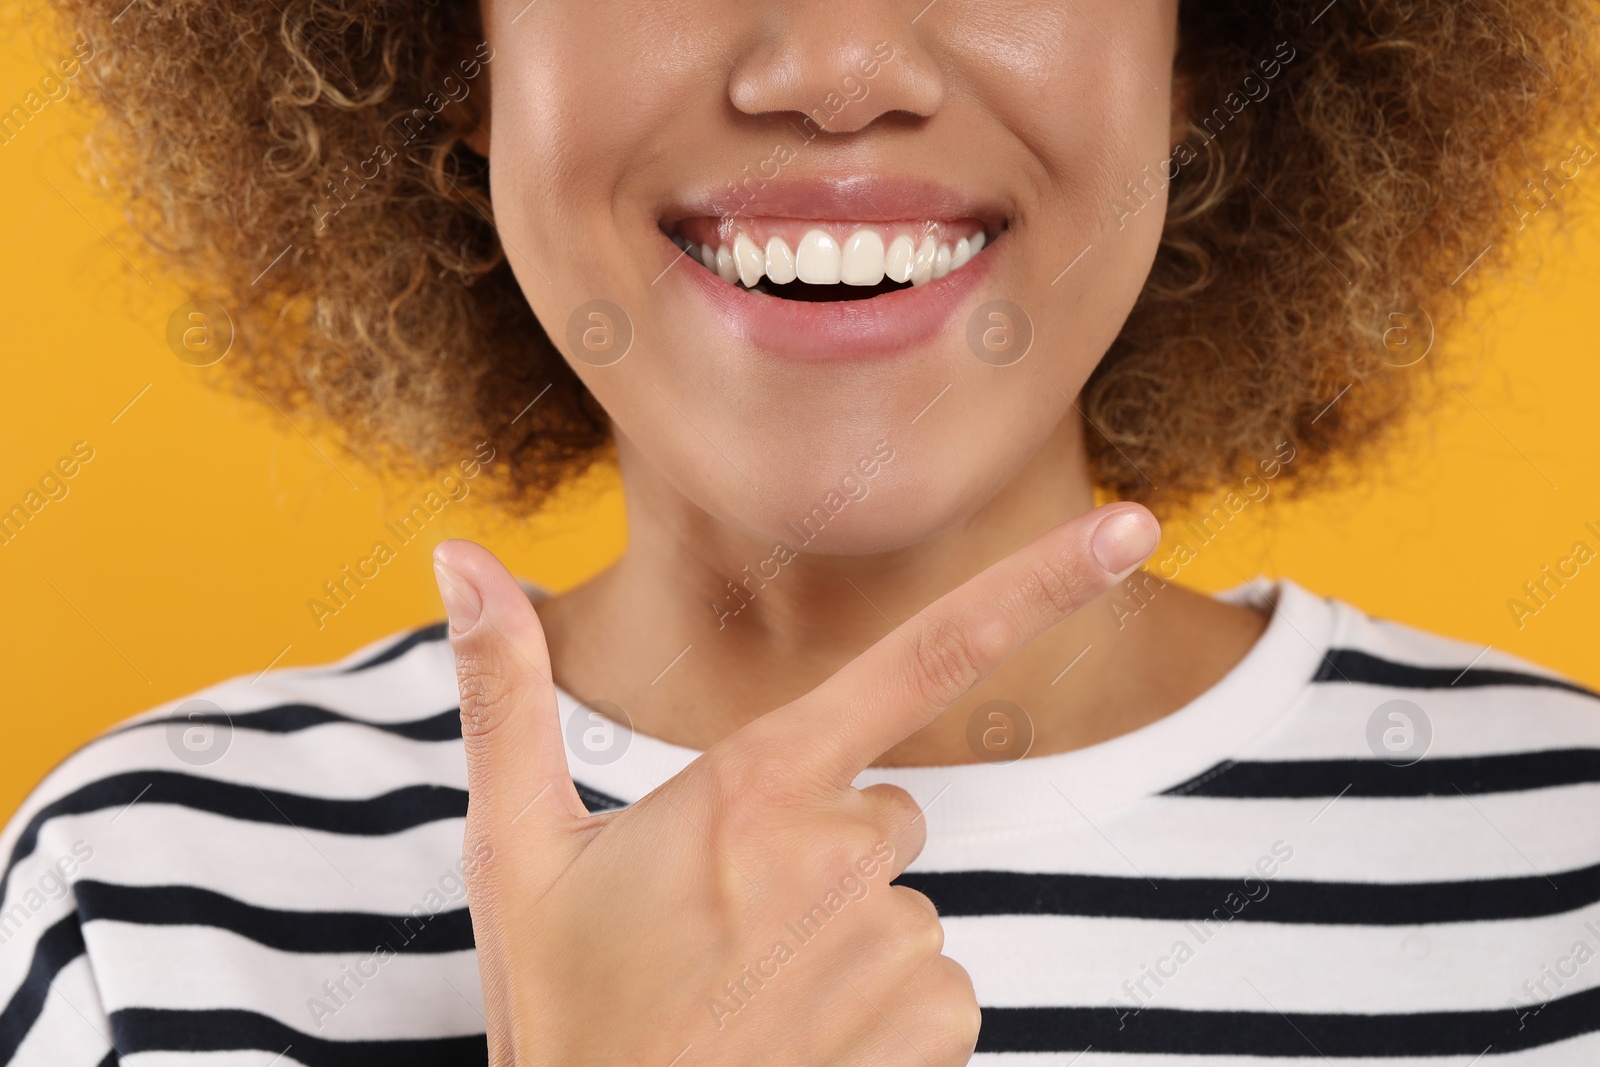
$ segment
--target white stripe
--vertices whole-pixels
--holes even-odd
[[[85,877],[128,885],[188,885],[212,889],[245,902],[268,908],[406,914],[431,899],[446,900],[451,910],[465,901],[457,884],[464,823],[459,819],[444,820],[385,837],[328,834],[279,824],[243,823],[191,809],[139,804],[107,830],[93,815],[61,819],[62,833],[82,835],[95,849],[95,858],[82,869]]]
[[[1259,744],[1241,752],[1240,759],[1375,759],[1367,738],[1368,722],[1384,704],[1401,699],[1421,708],[1431,727],[1432,741],[1423,759],[1508,754],[1576,747],[1600,747],[1600,701],[1564,690],[1522,687],[1407,689],[1328,683],[1317,687],[1294,723],[1294,729],[1264,738]]]
[[[443,954],[391,953],[385,961],[372,953],[310,955],[279,952],[225,931],[206,927],[149,927],[116,923],[93,923],[84,932],[92,957],[109,964],[124,960],[125,966],[101,966],[96,971],[107,1012],[131,1006],[191,1010],[247,1006],[296,1030],[329,1040],[409,1039],[482,1034],[484,1023],[476,956],[471,951]],[[136,966],[137,961],[165,960],[165,967]]]
[[[145,726],[108,738],[80,754],[50,778],[48,793],[30,804],[6,836],[5,847],[10,848],[21,825],[48,802],[107,777],[155,772],[187,775],[277,791],[333,799],[364,799],[409,786],[436,785],[465,789],[465,756],[459,740],[420,742],[363,727],[344,724],[331,724],[286,734],[234,729],[221,756],[209,764],[191,764],[175,755],[166,728],[156,725]]]
[[[1579,915],[1504,922],[1428,926],[1308,927],[1235,920],[1211,923],[1039,916],[947,917],[945,953],[970,970],[981,1005],[1022,1007],[1047,1005],[1204,1010],[1259,1010],[1263,1007],[1245,980],[1268,992],[1277,1008],[1285,1012],[1382,1014],[1433,1011],[1506,1010],[1508,1021],[1516,1022],[1511,1003],[1529,1003],[1523,982],[1546,980],[1550,995],[1563,996],[1600,986],[1600,905]],[[1587,963],[1572,955],[1581,941]]]
[[[305,1067],[304,1063],[294,1057],[292,1046],[288,1053],[247,1050],[220,1052],[144,1052],[127,1057],[121,1062],[126,1067]]]
[[[1071,872],[1122,877],[1241,877],[1280,840],[1294,853],[1282,872],[1285,878],[1393,883],[1538,876],[1600,863],[1600,783],[1530,792],[1391,800],[1345,796],[1329,806],[1327,797],[1269,801],[1155,797],[1115,818],[1095,817],[1093,826],[1056,796],[1053,810],[1066,813],[1058,822],[1027,834],[932,837],[911,869],[929,871],[983,869]],[[1015,801],[1041,813],[1051,809],[1050,797],[1017,796]]]

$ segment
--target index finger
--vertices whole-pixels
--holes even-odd
[[[1147,559],[1159,543],[1159,524],[1143,506],[1120,502],[1090,511],[1053,529],[944,596],[887,635],[810,693],[764,718],[786,756],[808,762],[828,780],[844,787],[885,751],[928,724],[1030,640],[1106,591]]]
[[[468,831],[488,835],[503,832],[515,821],[523,834],[538,826],[561,828],[588,815],[570,779],[544,631],[532,604],[504,565],[487,549],[470,541],[450,540],[437,546],[434,557],[439,587],[450,620],[449,635],[456,667],[469,796]]]

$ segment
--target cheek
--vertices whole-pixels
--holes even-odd
[[[1109,228],[1121,229],[1113,204],[1131,180],[1142,179],[1145,166],[1157,174],[1170,153],[1171,75],[1177,8],[1173,0],[1058,0],[1046,3],[1012,1],[960,6],[962,22],[950,36],[959,52],[952,59],[966,72],[985,109],[1025,146],[1034,167],[1029,176],[1038,218],[1027,221],[1060,227],[1061,237],[1080,236],[1079,249]]]
[[[1046,239],[1031,246],[1044,256],[1029,267],[1054,279],[1080,251],[1090,248],[1082,275],[1099,275],[1103,284],[1135,290],[1113,305],[1131,302],[1145,275],[1162,230],[1171,146],[1171,79],[1178,13],[1175,0],[1056,0],[1046,3],[1014,1],[959,6],[961,23],[949,37],[960,52],[952,57],[991,116],[1026,148],[1029,215],[1020,222]],[[1104,299],[1104,286],[1063,276],[1052,288],[1057,295],[1085,284]]]
[[[662,151],[673,108],[690,73],[681,52],[661,45],[674,37],[653,6],[605,1],[570,5],[496,0],[490,35],[496,54],[491,66],[493,113],[491,176],[497,221],[525,291],[546,324],[547,298],[558,292],[569,307],[606,294],[606,280],[620,277],[623,257],[617,256],[618,211],[630,202],[624,187],[630,173]]]

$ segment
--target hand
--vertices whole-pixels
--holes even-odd
[[[915,891],[889,884],[922,849],[926,827],[910,795],[893,786],[852,787],[854,778],[884,751],[923,727],[1032,638],[1120,580],[1155,549],[1156,522],[1138,506],[1118,503],[1067,522],[945,596],[805,696],[758,719],[711,748],[678,775],[624,810],[589,816],[570,780],[543,630],[525,594],[489,551],[467,541],[446,542],[434,554],[457,664],[470,796],[465,835],[468,894],[485,1000],[490,1064],[651,1067],[770,1064],[946,1065],[967,1063],[976,1043],[981,1017],[967,972],[942,953],[943,932],[932,902]]]

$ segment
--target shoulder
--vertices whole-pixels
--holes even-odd
[[[0,1062],[61,1062],[89,1018],[102,1034],[115,1028],[122,1053],[190,1048],[193,1039],[230,1049],[240,1030],[303,1026],[305,1013],[285,1009],[281,989],[305,967],[294,960],[365,951],[391,937],[425,961],[454,953],[465,982],[472,943],[461,878],[461,823],[467,804],[453,664],[441,625],[388,638],[333,664],[231,679],[128,720],[73,753],[37,787],[0,836]],[[471,1022],[417,1008],[404,1020],[379,1020],[390,1029],[423,1037],[470,1033]],[[379,999],[339,1022],[353,1033],[379,1025],[362,1013],[384,1010]],[[233,1011],[223,1035],[215,1012],[192,1010],[214,1001]],[[318,1031],[333,1008],[309,1013]]]
[[[1371,615],[1343,601],[1322,600],[1332,621],[1322,636],[1320,661],[1292,710],[1272,733],[1262,738],[1251,758],[1298,762],[1282,771],[1287,776],[1307,774],[1318,761],[1343,783],[1361,775],[1380,796],[1396,789],[1419,795],[1489,792],[1600,783],[1600,694],[1575,680],[1490,645],[1464,641]],[[1285,582],[1297,605],[1321,599]]]
[[[60,764],[30,795],[0,835],[0,906],[13,909],[25,887],[109,876],[161,881],[158,871],[181,875],[184,867],[217,869],[218,841],[250,839],[255,847],[295,832],[393,833],[434,820],[458,818],[466,809],[455,679],[442,623],[386,638],[336,663],[237,677],[134,716],[84,746]]]
[[[1405,624],[1371,616],[1342,603],[1337,605],[1342,621],[1314,681],[1329,695],[1344,693],[1344,699],[1359,706],[1364,699],[1407,700],[1440,719],[1438,739],[1446,748],[1499,750],[1548,748],[1563,745],[1600,746],[1600,694],[1582,683],[1492,645],[1462,641]]]

